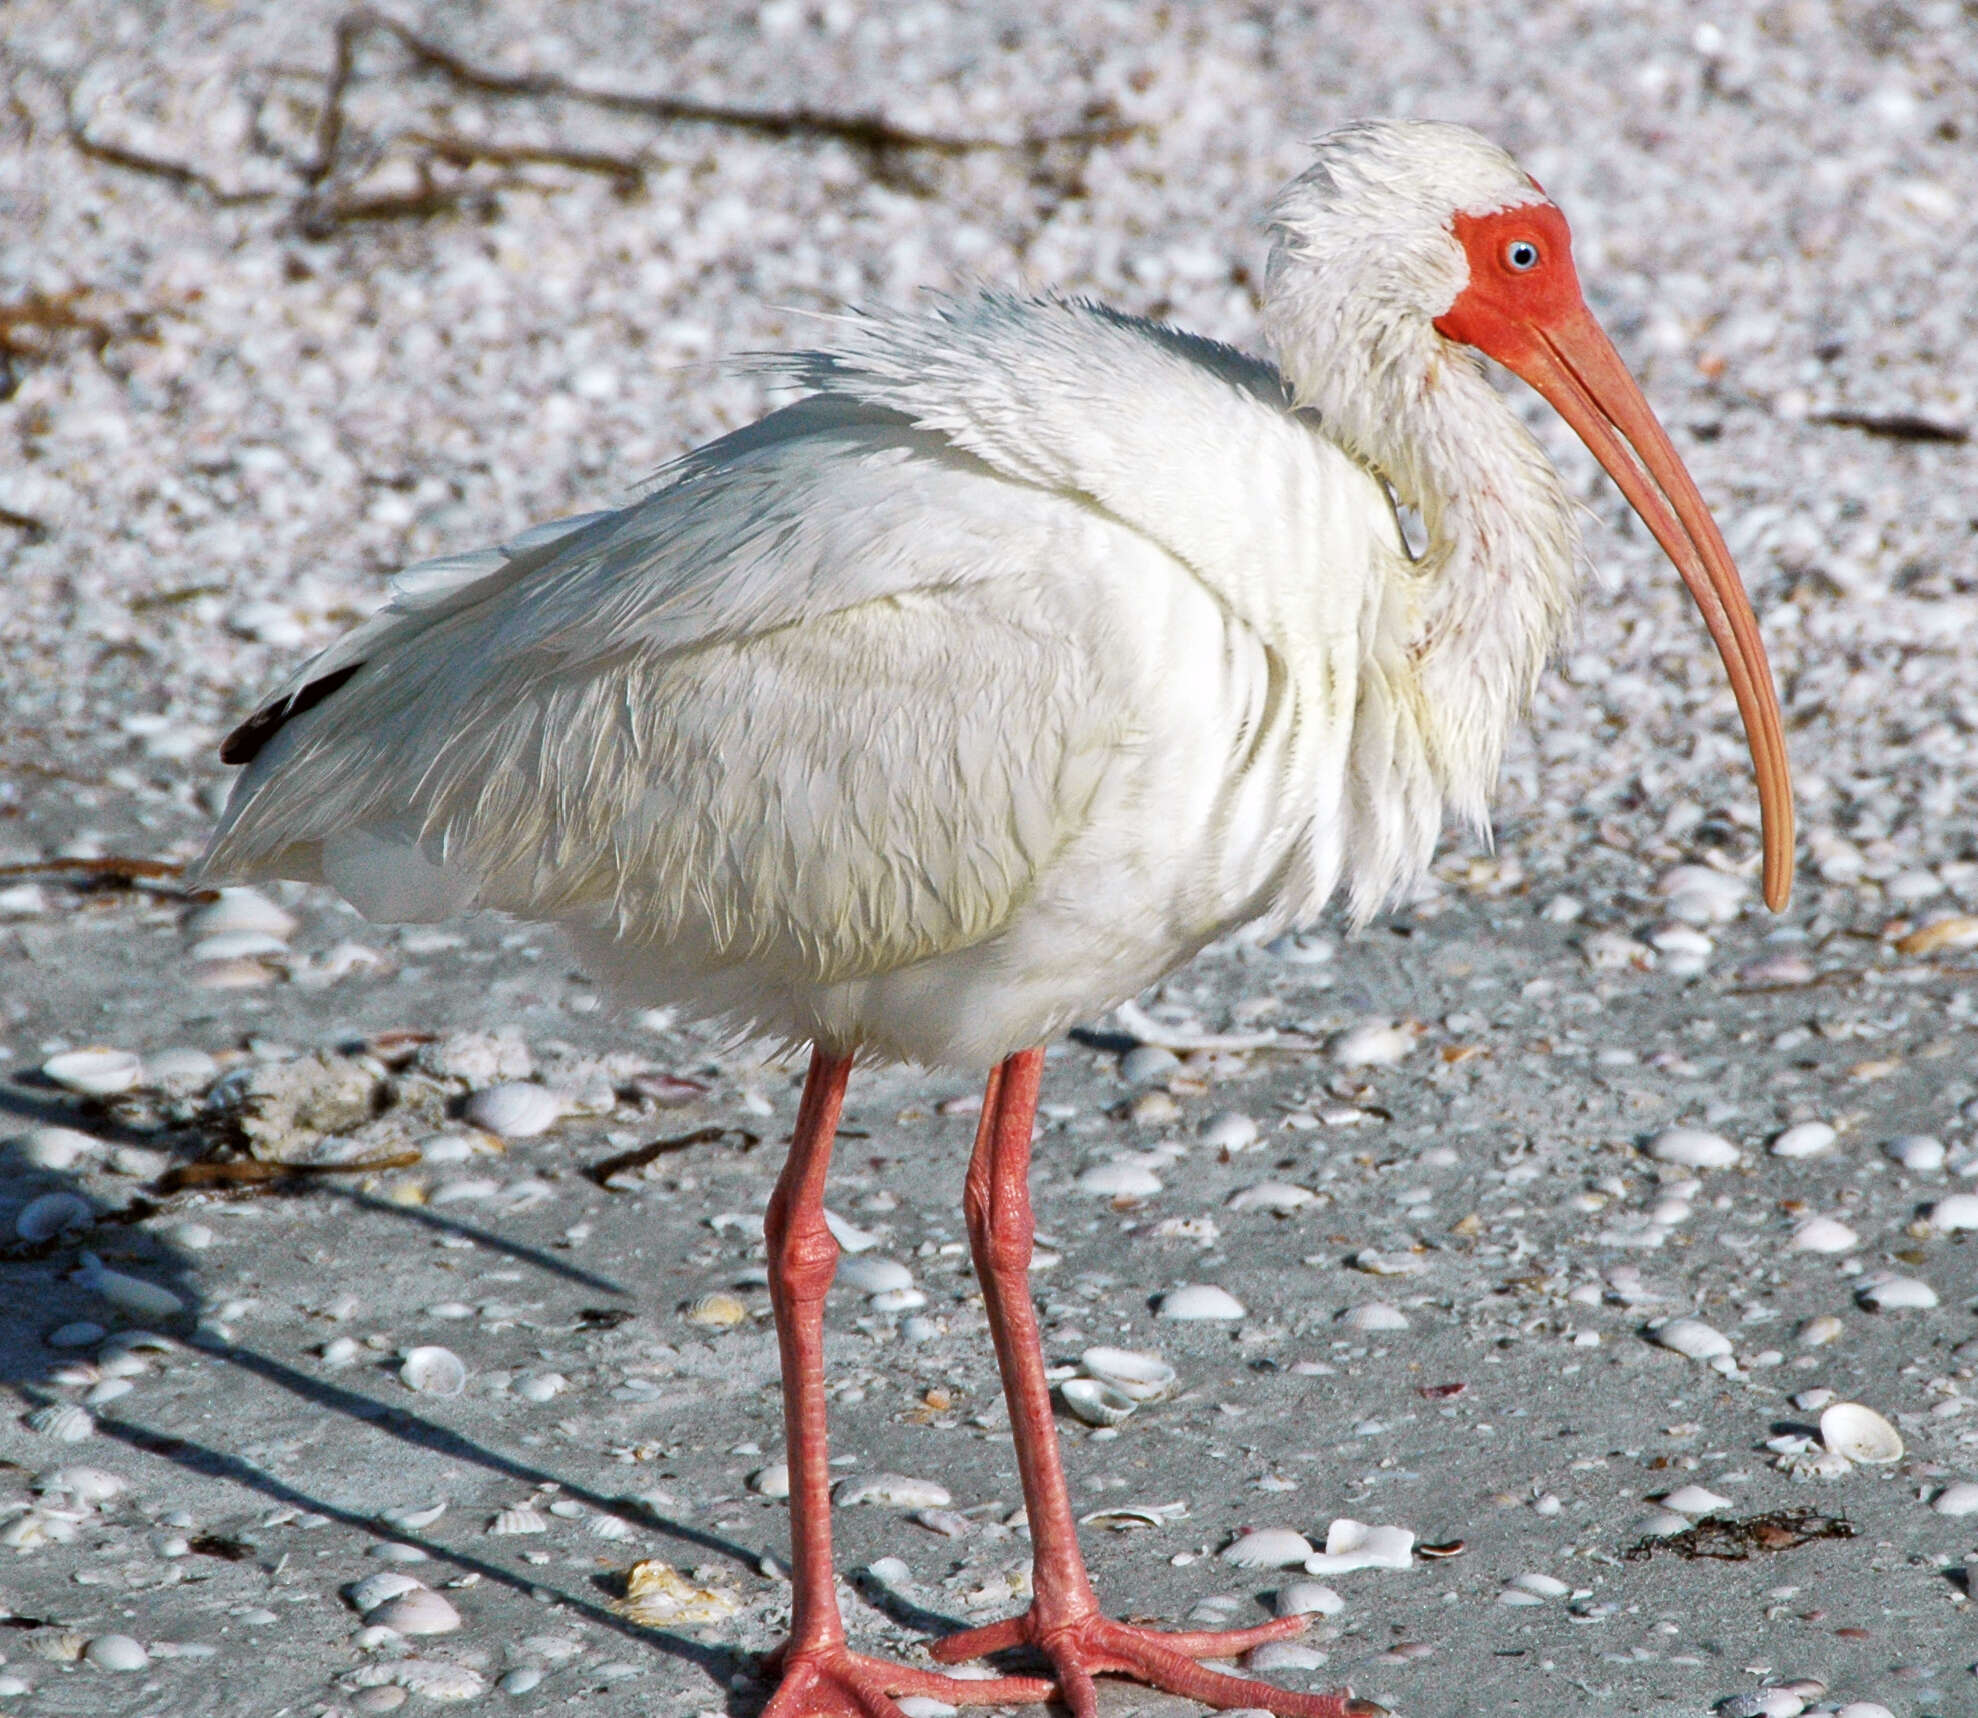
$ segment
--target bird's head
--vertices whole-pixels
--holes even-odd
[[[1271,212],[1273,239],[1265,317],[1298,403],[1315,408],[1338,439],[1399,481],[1411,455],[1395,439],[1425,415],[1408,409],[1473,350],[1494,359],[1529,384],[1557,410],[1607,470],[1678,570],[1705,619],[1732,682],[1758,778],[1764,830],[1764,894],[1774,910],[1786,904],[1792,880],[1793,809],[1780,712],[1755,618],[1728,549],[1674,447],[1581,294],[1564,214],[1506,153],[1464,126],[1390,119],[1343,126],[1318,140],[1314,165],[1286,189]]]

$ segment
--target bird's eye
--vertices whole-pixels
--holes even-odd
[[[1511,241],[1506,247],[1504,254],[1507,266],[1515,272],[1527,272],[1536,267],[1540,259],[1538,247],[1529,240],[1520,239]]]

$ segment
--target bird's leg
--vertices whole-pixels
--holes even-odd
[[[1040,1048],[1009,1057],[990,1077],[965,1189],[965,1208],[972,1249],[1004,1384],[1033,1547],[1033,1603],[1024,1616],[945,1638],[931,1648],[937,1660],[955,1662],[1018,1645],[1031,1645],[1048,1656],[1057,1672],[1060,1696],[1075,1718],[1094,1718],[1094,1675],[1115,1673],[1220,1709],[1263,1709],[1288,1718],[1379,1718],[1385,1709],[1342,1693],[1311,1695],[1213,1671],[1194,1661],[1227,1656],[1301,1632],[1307,1619],[1287,1618],[1239,1631],[1165,1634],[1117,1622],[1101,1614],[1082,1558],[1061,1459],[1028,1274],[1035,1232],[1028,1183],[1030,1149],[1043,1057]]]
[[[781,1359],[790,1491],[793,1602],[790,1637],[773,1659],[780,1680],[763,1718],[902,1718],[892,1696],[918,1693],[955,1705],[1035,1701],[1048,1697],[1050,1683],[1032,1677],[969,1681],[854,1654],[847,1647],[832,1563],[822,1337],[823,1306],[840,1251],[823,1218],[824,1184],[852,1058],[814,1050],[787,1163],[772,1196],[765,1219],[769,1280]]]

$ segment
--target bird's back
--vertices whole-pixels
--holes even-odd
[[[322,879],[375,919],[426,919],[481,905],[561,922],[618,986],[796,1039],[815,1036],[928,1060],[983,1061],[1130,993],[1240,918],[1313,912],[1344,864],[1402,875],[1427,849],[1420,831],[1355,825],[1354,734],[1371,730],[1383,771],[1422,775],[1406,734],[1404,561],[1382,489],[1286,407],[1274,371],[1237,353],[1089,307],[985,297],[926,318],[872,323],[838,352],[789,361],[813,395],[687,457],[644,501],[405,575],[389,608],[329,651],[240,733],[250,759],[207,859],[208,874]]]

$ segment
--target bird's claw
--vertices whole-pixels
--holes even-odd
[[[904,1718],[896,1696],[924,1695],[952,1706],[1032,1703],[1047,1700],[1055,1690],[1049,1680],[1033,1677],[1001,1677],[977,1680],[962,1679],[854,1653],[840,1642],[800,1648],[785,1643],[764,1660],[765,1671],[776,1676],[778,1685],[761,1718]]]
[[[1261,1709],[1285,1718],[1387,1718],[1386,1708],[1343,1691],[1312,1695],[1208,1669],[1195,1660],[1225,1657],[1302,1632],[1309,1619],[1287,1618],[1238,1631],[1167,1634],[1118,1622],[1094,1612],[1063,1620],[1045,1620],[1035,1612],[944,1638],[929,1648],[936,1661],[951,1663],[1025,1644],[1044,1652],[1057,1674],[1058,1694],[1075,1718],[1096,1718],[1095,1676],[1111,1673],[1221,1709]]]

